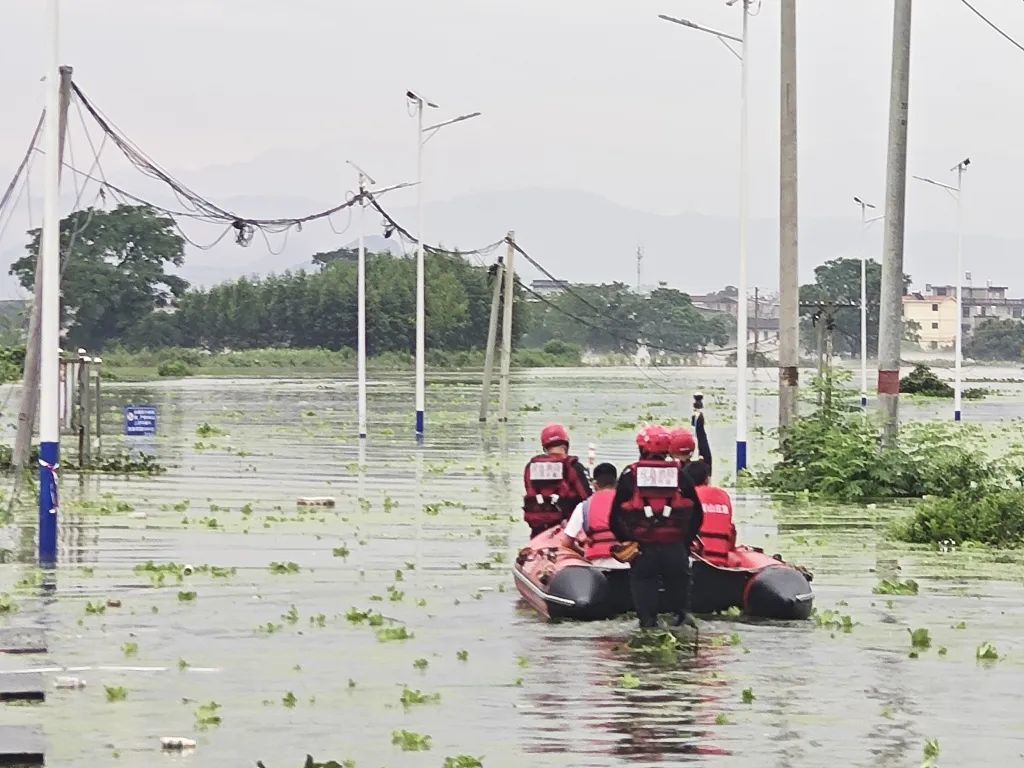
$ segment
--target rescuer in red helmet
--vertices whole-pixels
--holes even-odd
[[[578,504],[591,496],[592,488],[586,470],[577,457],[569,454],[569,433],[562,424],[550,423],[541,431],[541,445],[544,452],[529,461],[524,470],[524,517],[531,529],[531,537],[568,519]]]
[[[680,427],[672,430],[669,434],[669,456],[684,466],[695,458],[694,453],[696,449],[696,441],[691,430],[684,427]]]
[[[675,614],[675,624],[695,626],[694,618],[689,614],[689,550],[704,520],[701,503],[693,484],[677,462],[667,457],[672,443],[669,433],[663,426],[648,426],[637,435],[640,458],[622,472],[618,482],[611,517],[611,530],[622,544],[617,546],[614,554],[631,565],[630,584],[634,607],[642,629],[656,627],[659,602],[659,587],[664,586],[667,610]]]

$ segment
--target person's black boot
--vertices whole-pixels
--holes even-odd
[[[693,615],[686,611],[676,614],[673,623],[673,627],[689,627],[697,630],[698,626]]]

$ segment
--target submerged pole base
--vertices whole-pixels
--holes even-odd
[[[747,468],[747,441],[736,441],[736,466],[737,474]]]
[[[39,513],[38,558],[40,566],[52,566],[56,564],[57,556],[57,524],[58,502],[57,474],[59,467],[59,442],[41,442],[39,464]]]

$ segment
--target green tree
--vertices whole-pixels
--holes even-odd
[[[965,347],[965,355],[979,360],[1020,361],[1024,355],[1024,322],[1014,319],[993,319],[981,321],[967,340]]]
[[[815,283],[800,286],[801,315],[805,320],[802,338],[813,346],[815,335],[810,329],[810,321],[816,310],[815,305],[822,303],[834,305],[834,324],[833,349],[838,354],[858,355],[860,348],[860,325],[861,263],[859,259],[839,258],[830,260],[815,268]],[[879,318],[879,303],[881,284],[881,264],[869,259],[866,264],[867,322],[867,339],[869,356],[877,353]],[[909,287],[911,280],[908,275],[904,275],[904,289]]]
[[[167,273],[166,268],[183,264],[184,240],[174,230],[173,221],[144,206],[122,205],[112,211],[92,209],[74,212],[61,222],[62,322],[70,345],[100,350],[107,341],[126,335],[155,310],[174,307],[189,285],[182,278]],[[40,241],[40,229],[30,230],[27,254],[13,263],[10,271],[26,289],[32,290]],[[68,252],[73,237],[73,249]]]

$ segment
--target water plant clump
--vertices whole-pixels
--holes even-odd
[[[431,736],[404,730],[397,730],[392,733],[392,744],[399,747],[403,751],[428,751],[431,747]]]
[[[404,688],[400,698],[400,702],[404,708],[408,708],[415,705],[421,704],[436,703],[440,701],[440,693],[428,694],[415,689]]]
[[[911,578],[905,581],[884,579],[872,589],[873,594],[886,595],[917,595],[919,591],[919,584]]]
[[[943,498],[929,498],[916,505],[911,516],[894,524],[893,535],[901,541],[923,544],[937,544],[948,541],[964,542],[969,541],[993,546],[1018,547],[1024,544],[1024,489],[1006,488],[983,493],[973,490],[959,490]]]
[[[910,635],[912,648],[919,650],[928,649],[931,645],[931,639],[929,630],[925,628],[912,629],[907,630]]]
[[[983,642],[976,650],[976,659],[979,661],[996,661],[1000,658],[997,650],[994,645],[988,642]]]
[[[446,757],[442,768],[483,768],[483,757],[477,757],[465,755],[459,755],[454,757]]]

